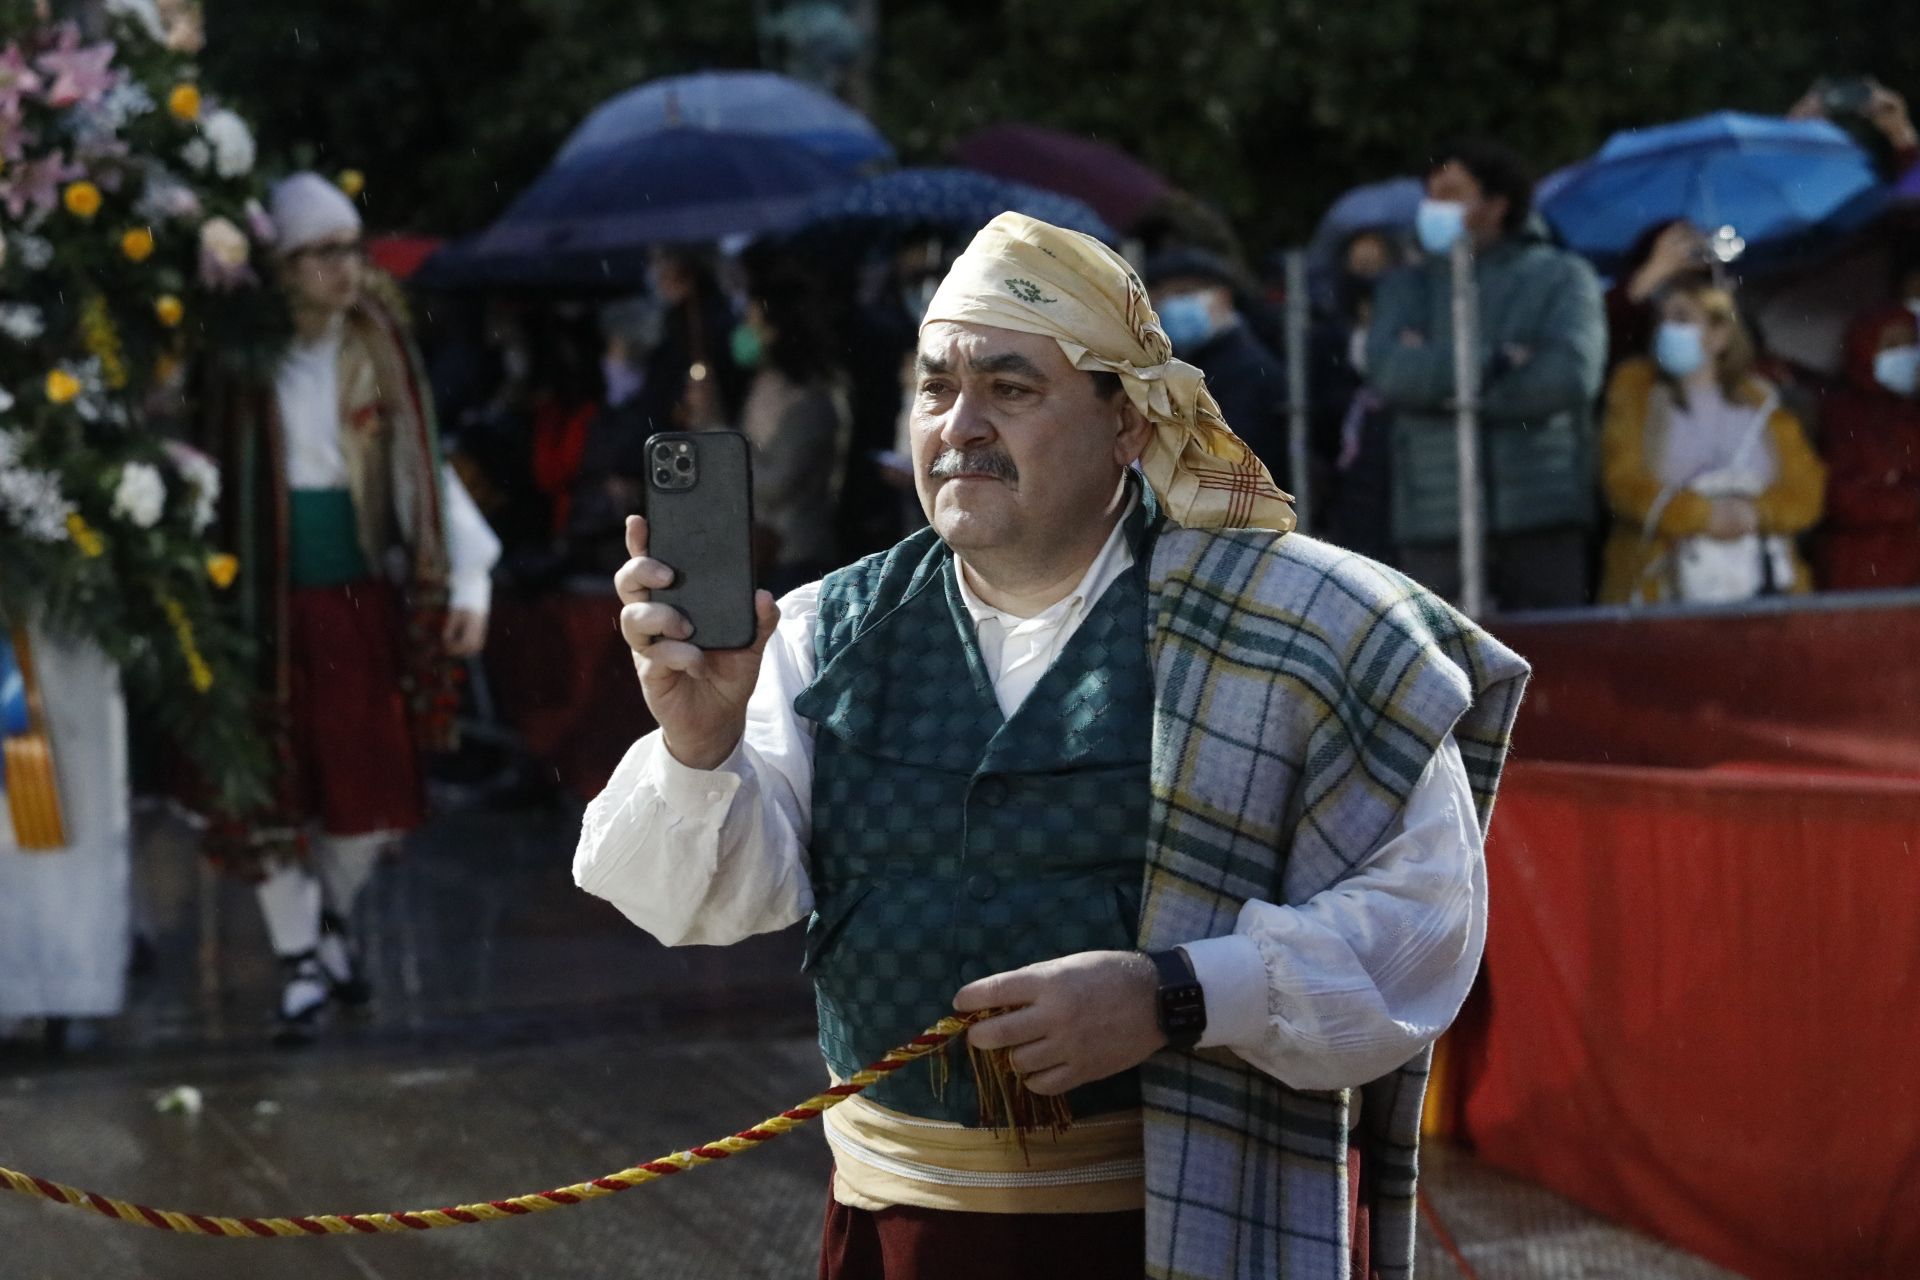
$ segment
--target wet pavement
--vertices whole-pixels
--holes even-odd
[[[288,1053],[264,1045],[276,978],[249,890],[203,870],[182,830],[155,814],[144,817],[137,872],[156,968],[136,986],[127,1016],[78,1036],[79,1046],[58,1060],[23,1042],[0,1043],[0,1164],[164,1208],[238,1216],[416,1209],[517,1194],[590,1178],[742,1128],[809,1095],[823,1082],[792,932],[729,948],[664,949],[570,883],[576,810],[502,813],[469,810],[440,817],[403,860],[380,871],[358,922],[379,996],[370,1017],[336,1023],[316,1047]],[[397,1236],[227,1242],[166,1235],[0,1194],[0,1274],[8,1278],[141,1277],[145,1280],[517,1277],[810,1277],[830,1160],[816,1131],[802,1131],[716,1167],[527,1219]],[[1422,1224],[1420,1274],[1437,1276],[1702,1279],[1724,1274],[1452,1152],[1433,1151],[1424,1187],[1447,1240]],[[183,1083],[201,1092],[198,1115],[159,1111],[156,1100]]]

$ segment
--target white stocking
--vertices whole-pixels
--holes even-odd
[[[320,933],[321,883],[304,864],[296,860],[288,860],[276,865],[256,888],[256,896],[262,910],[271,944],[276,954],[282,957],[298,956],[313,951],[318,944]]]

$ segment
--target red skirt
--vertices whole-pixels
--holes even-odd
[[[414,829],[424,820],[424,787],[401,680],[403,621],[398,592],[385,582],[368,581],[338,586],[297,588],[290,593],[290,733],[294,765],[293,790],[303,815],[318,822],[325,834],[345,836]]]

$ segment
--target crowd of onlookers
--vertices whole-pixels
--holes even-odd
[[[1414,225],[1365,227],[1346,236],[1304,341],[1311,531],[1389,563],[1452,597],[1460,592],[1451,245],[1471,241],[1477,294],[1479,407],[1489,597],[1500,610],[1661,601],[1724,602],[1805,590],[1920,586],[1920,234],[1909,230],[1880,296],[1860,296],[1841,374],[1818,376],[1764,349],[1742,305],[1738,265],[1715,259],[1705,229],[1674,220],[1648,228],[1608,285],[1580,257],[1556,246],[1532,206],[1533,181],[1522,159],[1498,143],[1468,140],[1435,153]],[[430,358],[443,425],[468,484],[509,547],[501,576],[530,590],[608,571],[621,559],[621,517],[644,506],[643,440],[654,431],[733,427],[753,441],[758,549],[765,582],[781,590],[892,542],[918,523],[902,410],[919,315],[962,240],[934,226],[911,226],[864,244],[759,243],[733,254],[684,247],[656,251],[645,295],[612,302],[494,298],[467,311],[437,303]],[[1131,245],[1175,353],[1202,368],[1231,425],[1288,486],[1289,395],[1278,283],[1252,272],[1220,220],[1201,211],[1138,230]],[[1896,171],[1918,156],[1903,100],[1887,92],[1876,116]]]

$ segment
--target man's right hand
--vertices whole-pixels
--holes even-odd
[[[647,555],[649,526],[642,516],[628,516],[625,541],[631,558],[616,573],[614,583],[623,605],[619,627],[631,650],[648,708],[661,727],[668,751],[682,764],[695,769],[714,769],[727,760],[743,736],[748,702],[757,681],[762,655],[780,615],[771,593],[761,590],[755,596],[757,633],[750,649],[706,651],[686,642],[692,630],[684,615],[671,606],[650,601],[651,590],[671,586],[675,571]]]

